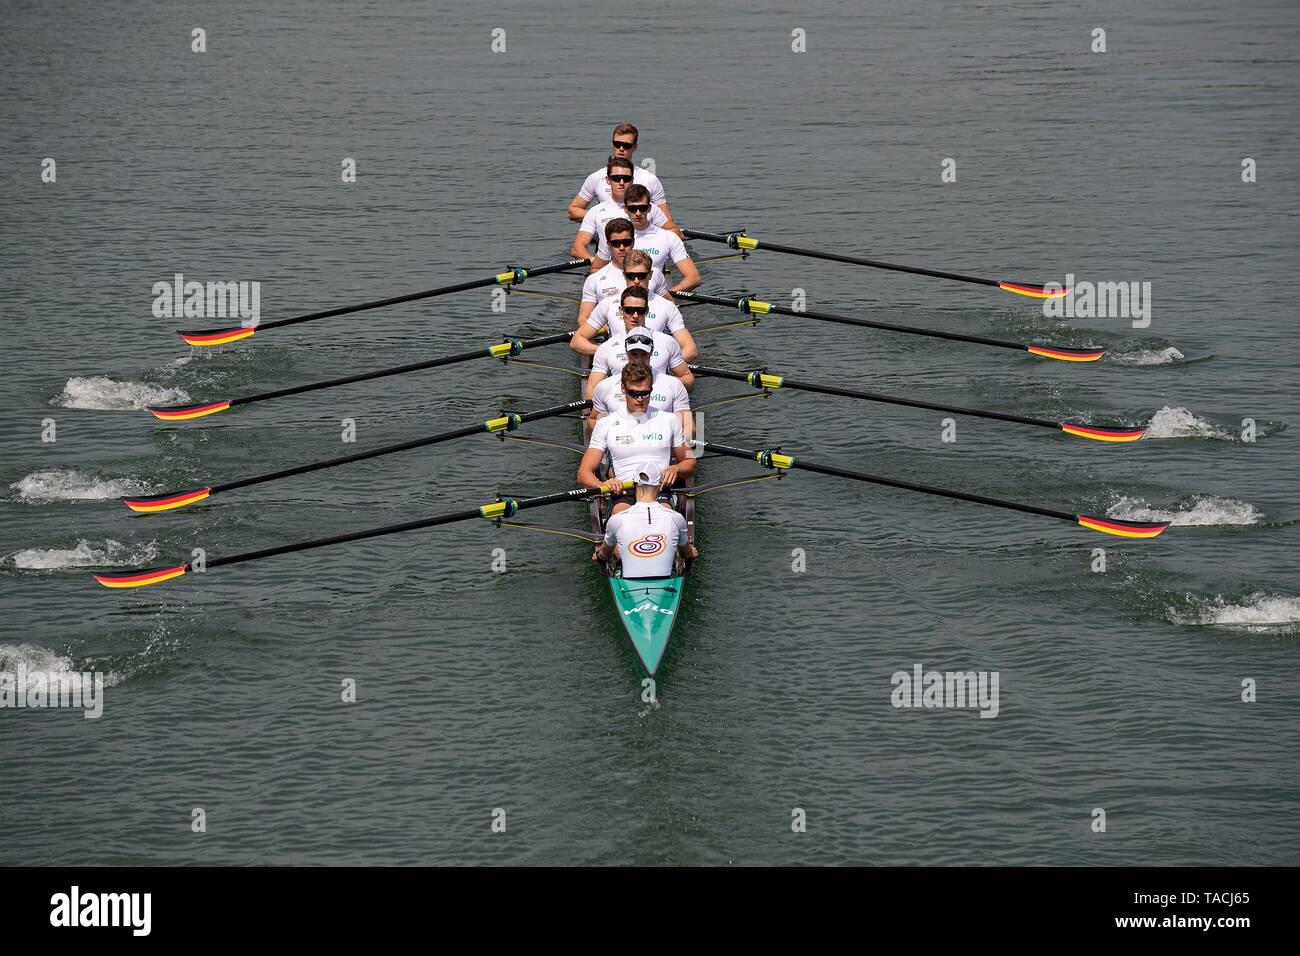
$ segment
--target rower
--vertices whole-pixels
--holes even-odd
[[[604,181],[606,171],[598,169],[587,177],[581,189],[569,205],[568,218],[575,222],[581,222],[588,207],[593,201],[598,202],[611,198],[609,184]],[[668,222],[668,228],[675,229],[661,182],[655,174],[634,164],[633,169],[634,183],[644,185],[650,192],[652,201],[660,210]],[[620,123],[615,127],[611,143],[612,155],[617,158],[624,159],[631,163],[638,144],[639,134],[637,128],[629,123]]]
[[[667,503],[657,500],[664,482],[664,471],[656,465],[647,463],[641,466],[633,477],[635,484],[635,504],[610,518],[605,525],[605,537],[593,554],[593,561],[604,563],[617,553],[620,559],[622,577],[626,579],[660,578],[671,577],[675,569],[675,559],[689,560],[698,557],[699,551],[689,542],[689,532],[685,517]]]
[[[605,227],[606,244],[610,246],[613,259],[609,264],[587,276],[583,284],[578,320],[580,328],[598,303],[607,297],[619,295],[629,284],[636,284],[636,278],[646,273],[640,285],[647,285],[652,295],[662,295],[667,294],[667,284],[661,271],[654,270],[647,255],[645,268],[635,268],[630,275],[627,271],[627,256],[636,250],[632,249],[633,226],[630,220],[621,218],[610,221]]]
[[[679,345],[673,337],[662,332],[655,332],[643,327],[648,306],[646,293],[638,288],[630,287],[621,294],[621,311],[628,330],[620,337],[611,337],[594,351],[591,371],[588,377],[584,397],[590,400],[596,386],[605,378],[619,374],[627,363],[627,347],[634,342],[650,344],[651,352],[648,363],[656,374],[670,373],[680,379],[688,391],[693,389],[695,380],[683,356]]]
[[[611,413],[598,421],[578,470],[577,479],[582,486],[589,488],[601,487],[614,494],[612,514],[620,513],[633,505],[633,496],[622,494],[623,479],[637,474],[647,464],[663,469],[662,486],[672,485],[679,477],[694,473],[695,464],[677,416],[667,411],[648,409],[653,381],[650,369],[638,363],[625,366],[621,374],[622,389],[627,398],[627,409]],[[611,458],[608,476],[603,482],[596,473],[607,453]]]
[[[578,354],[593,355],[598,348],[595,337],[603,329],[608,329],[611,339],[625,335],[626,326],[621,313],[621,294],[603,299],[587,312],[586,320],[580,324],[569,345]],[[686,361],[691,363],[698,355],[698,349],[682,317],[680,309],[668,298],[650,292],[647,302],[648,309],[644,325],[648,329],[669,334],[676,340]],[[651,269],[649,256],[641,250],[633,250],[627,253],[624,265],[624,274],[628,279],[628,287],[644,288]]]
[[[606,180],[609,185],[611,197],[589,206],[582,220],[571,248],[571,255],[575,258],[586,258],[590,253],[590,243],[604,237],[605,225],[616,219],[625,219],[627,215],[624,205],[626,191],[632,185],[633,167],[629,160],[611,156],[607,164]],[[653,204],[648,211],[649,222],[663,228],[668,221],[666,216]]]
[[[634,227],[633,248],[644,250],[650,255],[655,268],[664,270],[670,260],[682,275],[680,281],[670,289],[669,293],[691,291],[700,285],[700,277],[697,269],[687,253],[683,242],[676,234],[654,225],[648,220],[651,203],[649,193],[644,186],[635,184],[628,187],[625,194],[625,207]],[[593,273],[604,267],[612,258],[612,241],[600,244],[590,269]]]
[[[694,423],[691,411],[689,393],[679,378],[671,374],[657,373],[651,368],[652,381],[649,410],[662,410],[674,413],[681,423],[685,438],[690,441],[694,436]],[[591,398],[592,406],[587,419],[588,428],[593,429],[600,418],[615,412],[628,410],[627,400],[622,388],[622,374],[602,379],[593,389]],[[625,343],[627,364],[648,366],[653,344],[648,336],[631,336]]]

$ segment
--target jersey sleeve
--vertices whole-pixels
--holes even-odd
[[[607,378],[597,385],[593,392],[592,401],[592,408],[600,415],[604,415],[610,413],[609,400],[611,393],[605,384],[617,381],[612,378]]]
[[[614,373],[610,363],[611,347],[611,342],[607,341],[598,347],[593,357],[592,367],[591,372],[601,372],[606,376],[610,376]]]
[[[598,185],[604,174],[604,170],[600,169],[590,174],[585,180],[579,192],[579,197],[591,203],[596,197],[596,192]]]
[[[611,517],[606,524],[606,531],[604,541],[609,547],[614,547],[618,545],[617,533],[621,522],[621,514]]]
[[[667,243],[668,257],[672,262],[677,263],[689,258],[689,256],[681,239],[674,233],[669,232],[667,235],[670,239]]]
[[[682,314],[676,305],[669,299],[665,298],[663,303],[660,307],[666,317],[665,324],[666,331],[671,334],[677,331],[685,329],[685,323]]]
[[[603,452],[608,450],[608,432],[609,428],[608,423],[613,419],[608,417],[599,420],[592,432],[589,445],[589,448],[597,448]]]
[[[667,363],[667,368],[672,369],[686,364],[680,345],[671,336],[664,334],[667,341],[664,346],[668,358]]]
[[[673,510],[674,522],[677,533],[677,546],[684,547],[689,545],[689,533],[687,521],[683,515],[679,512]]]
[[[676,416],[672,416],[672,434],[671,447],[676,448],[685,445],[686,441],[683,428],[680,421]]]
[[[645,184],[650,194],[650,200],[656,207],[666,203],[666,196],[661,182],[657,176],[652,173],[648,173],[648,182]]]
[[[587,319],[586,323],[595,333],[607,324],[607,308],[605,304],[609,299],[599,301]]]
[[[583,302],[600,302],[598,287],[597,273],[592,273],[587,276],[583,283],[581,298]]]
[[[578,230],[580,232],[586,232],[595,236],[598,230],[598,222],[596,212],[597,204],[588,206]]]
[[[663,227],[668,221],[667,217],[657,205],[652,204],[648,216],[649,222],[656,227]]]
[[[689,393],[680,379],[670,375],[664,377],[668,384],[667,386],[670,392],[668,410],[674,412],[687,412],[691,411]]]
[[[665,278],[661,270],[652,269],[650,280],[648,286],[648,291],[652,295],[666,296],[668,288]]]

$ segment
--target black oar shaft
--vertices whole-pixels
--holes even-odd
[[[1019,351],[1028,351],[1027,345],[1020,343],[936,330],[925,329],[880,322],[853,317],[813,311],[800,311],[763,301],[760,313],[767,312],[880,330],[1013,349]],[[692,292],[678,292],[673,298],[737,308],[746,311],[751,300],[746,298],[730,298],[706,295]]]
[[[505,357],[497,355],[498,346],[488,346],[424,361],[345,377],[232,399],[230,403],[231,407],[272,399],[376,379],[401,374],[445,366],[484,357]],[[539,338],[526,340],[517,340],[521,350],[567,341],[572,336],[573,332],[563,332]]]
[[[875,402],[891,404],[1048,428],[1059,431],[1061,424],[1052,421],[1010,414],[936,403],[885,394],[798,381],[782,376],[776,376],[778,383],[772,386]],[[764,387],[760,381],[755,382],[755,375],[764,374],[760,371],[748,372],[736,371],[691,364],[689,368],[696,374],[748,382],[758,387]]]
[[[432,435],[332,459],[281,470],[213,486],[209,491],[214,494],[356,462],[440,443],[475,434],[492,431],[492,420],[490,420]],[[504,414],[514,416],[519,422],[534,421],[585,409],[591,402],[582,400],[530,411]]]
[[[359,304],[320,311],[259,324],[256,328],[263,330],[309,321],[334,317],[484,287],[501,284],[500,275],[467,281],[417,292],[375,300]],[[571,270],[590,264],[590,258],[573,259],[532,270],[522,270],[528,277],[532,277]],[[222,331],[221,330],[196,330],[189,334]]]
[[[484,512],[491,505],[432,517],[270,548],[206,561],[206,568],[212,568],[366,539],[391,534],[426,528],[478,518],[492,520],[495,516]],[[577,500],[603,493],[603,489],[598,487],[573,489],[513,502],[515,511],[547,505],[569,500]]]
[[[774,464],[764,462],[764,457],[769,452],[735,447],[712,442],[695,441],[693,446],[725,455],[758,462],[771,467],[803,469],[817,473],[981,504],[1068,521],[1073,524],[1078,524],[1078,516],[1067,513],[1015,502],[922,484],[887,478],[866,473],[808,461],[801,458],[777,455],[777,459],[785,459]]]
[[[862,257],[851,256],[773,243],[766,241],[753,240],[755,249],[761,249],[804,257],[864,266],[971,283],[999,287],[998,280],[893,263]],[[727,235],[687,230],[683,230],[687,238],[731,244]]]

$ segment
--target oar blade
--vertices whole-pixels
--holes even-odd
[[[189,565],[184,564],[176,566],[137,570],[121,573],[92,574],[93,578],[103,586],[111,588],[135,588],[159,583],[185,574],[189,569]]]
[[[193,420],[223,411],[229,408],[232,403],[231,399],[218,402],[179,406],[147,406],[148,411],[160,420],[169,422]]]
[[[1058,360],[1076,362],[1091,362],[1100,360],[1105,354],[1105,350],[1092,348],[1075,348],[1052,346],[1042,346],[1030,345],[1025,347],[1029,353],[1039,356]]]
[[[1119,443],[1134,442],[1140,440],[1146,435],[1148,430],[1146,426],[1136,429],[1124,429],[1085,425],[1079,425],[1066,422],[1061,422],[1060,426],[1063,432],[1080,437],[1098,441]]]
[[[187,330],[178,330],[178,334],[188,345],[201,347],[222,345],[248,338],[254,335],[256,326],[241,326],[227,329]]]
[[[197,488],[181,491],[173,491],[147,496],[124,496],[120,499],[127,508],[138,513],[151,513],[181,508],[202,501],[211,495],[211,488]]]
[[[998,281],[998,287],[1004,291],[1032,298],[1047,299],[1061,298],[1069,294],[1073,289],[1065,288],[1058,290],[1049,290],[1043,285],[1029,283]]]
[[[1080,526],[1103,533],[1128,538],[1154,538],[1170,527],[1170,522],[1148,522],[1132,521],[1114,518],[1079,515],[1076,520]]]

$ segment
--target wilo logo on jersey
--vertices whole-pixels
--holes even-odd
[[[1074,274],[1067,274],[1065,284],[1050,282],[1044,285],[1044,291],[1058,293],[1069,287],[1073,294],[1062,297],[1044,299],[1042,312],[1046,317],[1060,319],[1118,318],[1131,320],[1132,328],[1145,328],[1150,325],[1152,302],[1151,282],[1105,282],[1095,283],[1085,280],[1076,282]]]
[[[51,905],[50,924],[54,927],[130,927],[135,937],[148,936],[151,931],[151,893],[82,893],[77,885],[72,885],[70,893],[55,893],[50,900]]]
[[[31,709],[64,708],[81,708],[85,719],[96,719],[103,715],[103,674],[99,672],[83,672],[30,670],[21,662],[15,671],[0,671],[0,708]]]
[[[891,676],[894,689],[891,695],[892,707],[900,708],[935,709],[979,709],[981,718],[995,718],[999,711],[999,692],[1000,672],[975,671],[963,672],[924,671],[922,663],[915,663],[912,672],[898,671]]]
[[[209,281],[185,280],[183,273],[176,273],[171,282],[165,280],[154,283],[152,289],[154,300],[152,310],[155,318],[238,318],[243,327],[254,327],[260,322],[260,281]]]

